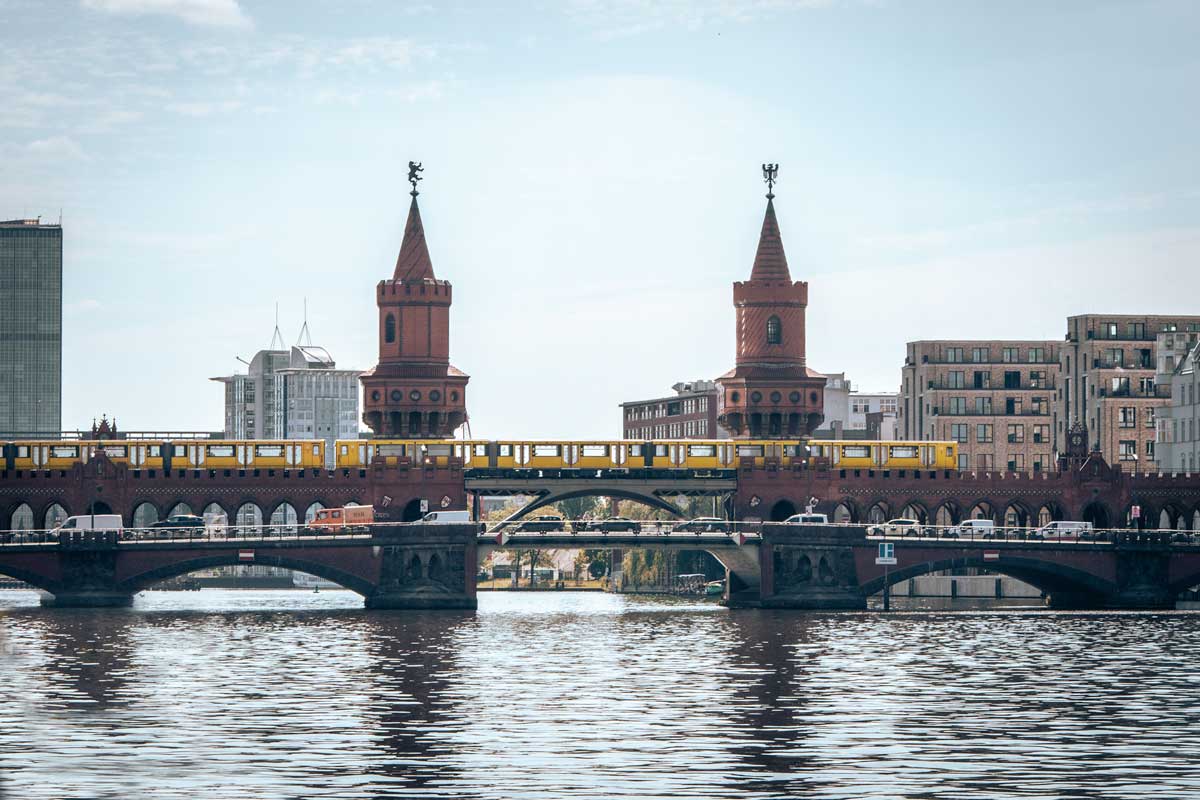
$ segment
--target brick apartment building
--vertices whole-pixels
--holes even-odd
[[[1056,442],[1060,450],[1064,448],[1066,430],[1077,420],[1088,430],[1089,445],[1098,448],[1108,463],[1119,464],[1127,471],[1149,471],[1155,469],[1156,414],[1170,403],[1170,386],[1157,384],[1159,334],[1200,332],[1200,316],[1090,315],[1068,317],[1066,341],[1061,345],[1062,369],[1061,412],[1056,429]]]
[[[1059,341],[1040,341],[957,340],[908,342],[898,408],[898,437],[902,439],[953,440],[959,443],[959,469],[974,471],[1011,471],[1034,472],[1051,470],[1054,462],[1054,432],[1057,426],[1056,390],[1059,383]]]
[[[623,438],[637,440],[666,439],[707,439],[728,438],[728,434],[717,426],[717,385],[711,379],[676,383],[672,387],[676,395],[621,403]]]

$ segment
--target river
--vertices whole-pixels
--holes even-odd
[[[367,612],[349,591],[144,592],[131,610],[40,610],[33,592],[0,591],[0,795],[6,798],[546,798],[1196,798],[1200,793],[1200,615],[1189,613],[918,612],[811,614],[727,609],[705,602],[585,593],[482,593],[478,612]]]

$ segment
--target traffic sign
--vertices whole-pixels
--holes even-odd
[[[1131,508],[1131,519],[1139,519],[1141,516],[1141,510],[1140,505],[1133,505]]]
[[[896,565],[897,561],[895,554],[894,543],[890,542],[882,542],[878,544],[878,555],[874,562],[878,565]]]

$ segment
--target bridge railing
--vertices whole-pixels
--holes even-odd
[[[109,541],[116,543],[264,541],[262,540],[322,540],[356,538],[367,538],[390,531],[397,532],[423,523],[377,522],[369,524],[337,527],[311,526],[304,524],[239,524],[219,523],[181,527],[130,527],[118,529],[47,529],[12,531],[0,531],[0,546],[21,546]]]
[[[605,536],[609,534],[630,534],[634,535],[694,537],[713,534],[755,536],[760,535],[762,522],[744,522],[725,520],[632,520],[611,519],[563,519],[555,521],[532,519],[484,523],[481,534],[485,536],[541,534],[551,536]]]
[[[866,536],[872,539],[901,540],[956,540],[976,542],[1043,542],[1086,545],[1095,544],[1130,543],[1194,545],[1200,546],[1200,532],[1166,529],[1105,529],[1079,528],[1067,529],[1012,526],[979,527],[961,524],[944,526],[915,524],[909,525],[881,523],[866,526]]]

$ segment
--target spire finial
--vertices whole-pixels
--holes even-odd
[[[777,180],[777,176],[779,165],[778,163],[764,163],[762,166],[763,178],[768,186],[768,192],[766,196],[768,200],[774,199],[773,186]]]
[[[408,180],[412,186],[411,195],[415,198],[419,193],[417,187],[417,183],[423,178],[418,174],[424,170],[421,162],[416,162],[409,160],[408,165],[409,169]]]
[[[310,347],[312,346],[311,335],[307,322],[307,299],[305,296],[303,302],[303,323],[295,345],[299,346],[303,344]]]

